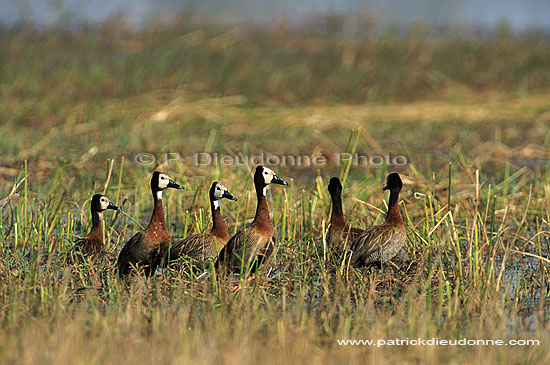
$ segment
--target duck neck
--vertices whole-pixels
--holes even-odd
[[[398,204],[399,206],[399,189],[391,189],[388,206],[388,211],[386,217],[386,222],[394,223],[403,224],[402,218],[400,214]]]
[[[331,226],[334,227],[341,227],[345,226],[345,221],[343,213],[341,194],[337,193],[332,193],[334,194],[331,194],[332,205],[331,220]]]
[[[213,223],[211,231],[215,236],[222,237],[228,237],[229,233],[228,229],[221,215],[220,208],[220,200],[212,200],[211,205],[212,221]]]
[[[270,226],[272,226],[269,214],[270,214],[266,198],[267,190],[267,186],[265,185],[256,184],[255,189],[256,187],[257,203],[257,208],[254,220],[251,224]]]
[[[101,220],[102,220],[102,213],[92,209],[91,213],[92,215],[92,227],[90,231],[86,237],[92,239],[99,240],[97,241],[103,242],[103,236]]]
[[[148,227],[150,227],[154,225],[159,226],[166,228],[164,213],[162,199],[162,191],[158,191],[153,193],[154,201],[154,206],[152,216]]]

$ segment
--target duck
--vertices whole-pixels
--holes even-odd
[[[390,190],[388,209],[384,223],[369,228],[364,231],[351,243],[351,249],[350,266],[356,268],[367,267],[373,265],[380,265],[394,258],[403,246],[406,240],[406,234],[405,227],[399,209],[399,194],[403,186],[399,173],[392,173],[387,176],[386,185],[383,190]]]
[[[211,231],[190,236],[182,240],[178,240],[171,246],[169,258],[170,262],[176,261],[183,256],[189,257],[194,263],[198,265],[215,259],[224,246],[225,246],[231,237],[228,228],[221,215],[220,208],[220,203],[223,198],[233,201],[237,201],[237,198],[230,193],[225,185],[219,182],[213,182],[209,191],[209,196],[212,219],[212,226]]]
[[[167,188],[184,189],[183,186],[173,181],[167,174],[155,170],[152,176],[150,184],[154,202],[152,215],[149,223],[146,229],[135,234],[125,245],[120,252],[118,259],[117,266],[119,277],[123,278],[130,274],[136,269],[143,269],[145,276],[149,277],[154,274],[158,266],[164,266],[165,260],[168,253],[170,242],[170,236],[166,224],[162,200],[163,191]]]
[[[332,209],[330,219],[330,225],[327,237],[329,244],[335,251],[339,255],[348,250],[349,244],[355,240],[359,234],[361,234],[364,230],[356,227],[352,227],[346,223],[343,212],[342,203],[342,185],[338,177],[332,177],[329,182],[328,189],[332,203]]]
[[[254,274],[262,263],[266,262],[274,251],[274,238],[275,230],[270,219],[270,213],[266,198],[267,192],[267,187],[271,184],[275,184],[288,186],[288,183],[277,176],[274,171],[269,168],[260,165],[256,168],[254,176],[254,183],[257,199],[257,209],[252,223],[245,228],[240,230],[233,236],[230,239],[220,252],[214,266],[216,271],[233,273],[238,272]]]
[[[108,210],[122,211],[122,209],[112,203],[107,196],[100,194],[94,194],[92,198],[90,206],[92,221],[92,227],[87,235],[75,241],[75,251],[83,257],[94,258],[106,253],[103,238],[103,231],[101,222],[103,218],[103,211]]]

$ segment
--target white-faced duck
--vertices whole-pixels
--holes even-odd
[[[103,211],[109,209],[118,211],[122,210],[112,203],[105,195],[95,194],[92,198],[90,206],[92,221],[92,227],[89,233],[75,242],[75,248],[83,257],[96,257],[101,254],[105,253],[105,246],[103,240],[102,219]]]
[[[383,190],[390,190],[388,210],[384,224],[371,227],[358,236],[352,244],[351,249],[352,253],[350,261],[350,265],[354,267],[363,267],[375,264],[381,264],[390,260],[397,254],[404,244],[406,240],[406,236],[405,227],[399,211],[399,194],[403,185],[399,174],[395,173],[391,173],[387,178],[387,183]]]
[[[152,174],[151,183],[151,188],[153,196],[154,204],[152,216],[149,224],[146,229],[135,234],[124,246],[119,255],[117,264],[119,276],[123,277],[131,273],[134,268],[142,269],[147,277],[153,274],[159,265],[164,265],[164,261],[168,253],[170,238],[166,225],[162,201],[162,191],[167,188],[184,189],[184,187],[176,183],[166,174],[156,171]]]
[[[209,191],[209,196],[212,218],[212,229],[208,232],[193,235],[174,243],[170,249],[170,261],[174,261],[183,256],[190,258],[196,266],[216,258],[218,254],[227,243],[231,237],[227,227],[221,215],[220,208],[220,203],[223,198],[235,201],[238,199],[230,194],[226,186],[218,182],[214,182]]]
[[[353,227],[352,227],[346,223],[343,212],[342,201],[342,186],[339,178],[335,177],[332,177],[329,182],[328,189],[332,202],[332,209],[328,234],[328,241],[330,246],[338,256],[349,249],[350,245],[356,238],[360,234],[365,230]]]
[[[257,198],[257,209],[253,222],[244,229],[239,230],[229,241],[219,254],[215,266],[216,270],[231,272],[254,273],[262,263],[266,262],[274,250],[274,242],[273,238],[275,231],[269,216],[269,210],[266,198],[267,190],[267,186],[270,184],[288,185],[288,183],[279,178],[271,169],[261,166],[257,166],[254,176],[254,182]]]

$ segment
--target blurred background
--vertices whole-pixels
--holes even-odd
[[[132,161],[138,153],[151,153],[159,159],[163,153],[219,152],[233,155],[254,153],[324,155],[347,151],[350,134],[362,128],[356,152],[366,155],[403,155],[424,175],[445,168],[450,160],[483,170],[491,176],[503,176],[505,168],[538,167],[547,165],[550,76],[550,2],[545,0],[474,1],[328,0],[281,1],[253,0],[221,1],[129,0],[93,1],[71,0],[0,0],[0,68],[2,97],[0,101],[0,153],[3,157],[2,176],[13,176],[26,158],[47,178],[60,163],[77,170],[84,163],[103,168],[106,158],[123,157]],[[309,166],[304,176],[320,173]]]
[[[200,17],[221,23],[258,22],[272,21],[281,16],[295,23],[307,22],[309,16],[324,14],[338,14],[342,16],[355,16],[360,15],[371,17],[373,22],[379,25],[395,24],[401,27],[417,22],[441,26],[470,26],[474,25],[491,27],[503,22],[516,30],[532,28],[548,28],[550,24],[550,2],[543,0],[508,0],[503,2],[494,0],[480,2],[473,0],[418,0],[413,2],[404,0],[305,0],[298,1],[240,0],[225,1],[219,0],[192,1],[186,0],[96,0],[92,1],[76,0],[22,0],[18,1],[2,0],[1,20],[5,23],[12,24],[23,21],[44,25],[65,24],[74,24],[80,22],[102,22],[114,16],[121,16],[136,27],[142,27],[157,15],[174,21],[177,13],[191,11]]]

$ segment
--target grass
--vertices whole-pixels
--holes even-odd
[[[95,29],[73,33],[54,31],[39,34],[24,30],[3,30],[0,37],[1,53],[0,144],[0,251],[0,357],[5,363],[174,362],[279,363],[285,361],[321,363],[346,362],[470,362],[548,363],[548,333],[550,184],[547,40],[543,37],[487,40],[417,37],[369,39],[363,42],[306,34],[294,35],[203,27],[131,34]],[[148,282],[137,279],[128,287],[118,282],[110,265],[66,262],[74,238],[87,233],[89,200],[94,192],[105,192],[125,213],[105,213],[105,239],[114,254],[148,220],[151,212],[150,172],[160,168],[188,190],[166,192],[166,211],[173,238],[209,229],[208,189],[212,180],[221,180],[240,201],[222,203],[222,213],[232,232],[251,220],[255,209],[250,166],[195,166],[191,155],[198,152],[327,156],[327,166],[272,166],[290,187],[270,187],[269,203],[278,236],[278,252],[268,281],[266,272],[235,290],[233,284],[208,276],[202,281],[184,271],[170,270]],[[363,228],[382,222],[386,196],[381,189],[386,173],[398,170],[406,180],[400,208],[407,226],[408,242],[395,260],[380,272],[364,273],[349,270],[322,248],[331,204],[326,187],[330,175],[346,175],[344,203],[349,223]],[[537,339],[540,346],[338,346],[339,339]],[[354,150],[361,155],[405,155],[409,163],[403,166],[338,166],[336,153]],[[151,153],[157,159],[151,165],[136,164],[138,153]],[[356,52],[353,61],[342,62],[343,51]],[[187,159],[165,160],[164,153],[178,153]]]

